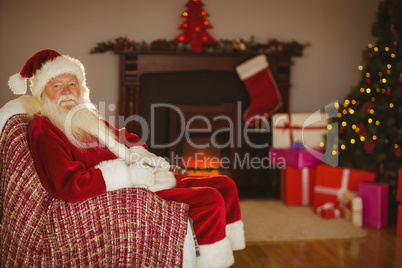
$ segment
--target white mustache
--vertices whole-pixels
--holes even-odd
[[[70,94],[68,95],[61,95],[58,101],[57,100],[57,105],[61,105],[59,104],[63,101],[75,101],[73,102],[78,103],[79,101],[74,95]]]

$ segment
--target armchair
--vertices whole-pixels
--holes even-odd
[[[23,96],[6,104],[0,111],[0,267],[87,267],[91,266],[106,267],[126,266],[135,267],[193,267],[195,262],[194,242],[188,219],[188,205],[181,203],[164,200],[152,192],[142,188],[128,188],[105,193],[78,203],[71,203],[52,197],[42,186],[37,175],[29,149],[26,135],[29,121],[24,111],[24,100],[29,96]]]

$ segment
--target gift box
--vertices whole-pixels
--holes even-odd
[[[316,214],[326,219],[338,218],[343,217],[344,213],[344,211],[336,206],[334,203],[329,203],[331,202],[327,203],[326,203],[320,206],[316,209]]]
[[[311,205],[313,198],[313,193],[314,179],[315,173],[314,168],[300,168],[286,167],[284,174],[284,182],[280,185],[285,187],[284,195],[283,199],[286,205]]]
[[[358,183],[364,181],[369,181],[373,182],[376,177],[376,172],[370,172],[364,171],[357,169],[348,169],[340,167],[334,167],[324,164],[318,164],[315,168],[316,173],[315,176],[315,181],[313,201],[314,210],[315,209],[324,204],[330,202],[334,203],[338,207],[343,208],[343,204],[340,202],[340,198],[345,191],[357,192],[358,188]]]
[[[270,147],[269,150],[270,154],[269,155],[270,163],[277,166],[282,167],[293,167],[298,168],[309,167],[313,167],[320,163],[322,159],[322,150],[319,149],[315,150],[308,150],[304,149],[300,150],[296,149],[278,148]]]
[[[320,148],[327,130],[327,115],[324,113],[293,113],[289,114],[285,113],[277,113],[272,116],[273,142],[271,147],[280,148],[288,148],[295,142],[299,141],[303,143],[306,148]]]
[[[388,223],[388,184],[384,183],[360,182],[358,185],[358,195],[362,198],[363,204],[363,226],[373,227],[379,229],[386,227]]]
[[[356,192],[354,192],[347,191],[342,194],[341,201],[342,205],[343,204],[345,218],[349,221],[354,225],[360,227],[363,225],[363,211],[362,198],[358,196]]]
[[[397,236],[402,236],[402,204],[400,204],[398,205],[397,214]]]
[[[398,172],[398,178],[397,187],[396,200],[402,202],[402,169],[399,169]]]

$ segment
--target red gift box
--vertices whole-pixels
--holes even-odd
[[[402,236],[402,204],[400,204],[398,205],[397,220],[397,236]]]
[[[300,150],[285,148],[278,148],[270,147],[269,149],[270,153],[269,158],[271,163],[275,165],[282,165],[286,167],[293,167],[298,168],[309,167],[313,167],[322,161],[322,150],[308,150],[304,149]]]
[[[399,169],[398,172],[398,178],[397,187],[396,200],[402,202],[402,169]]]
[[[338,207],[342,208],[343,205],[340,202],[340,198],[345,191],[357,192],[358,188],[358,183],[364,181],[369,181],[373,182],[376,178],[376,172],[370,172],[364,171],[357,169],[348,169],[340,167],[334,167],[324,164],[320,164],[315,167],[316,172],[315,177],[315,181],[313,201],[313,205],[315,210],[320,206],[324,204],[329,202],[333,203]]]
[[[284,200],[285,204],[290,205],[311,205],[313,198],[313,193],[314,179],[315,173],[314,168],[301,168],[286,167],[285,171],[284,182],[281,186],[285,186],[284,196]]]
[[[316,214],[326,219],[338,218],[343,217],[343,210],[339,208],[336,207],[334,203],[325,203],[316,209]]]
[[[384,183],[360,182],[358,185],[358,196],[362,197],[363,207],[363,225],[371,227],[378,229],[386,227],[388,223],[388,184]]]

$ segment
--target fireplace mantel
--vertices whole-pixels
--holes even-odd
[[[184,72],[187,71],[216,71],[235,72],[235,67],[244,61],[259,54],[257,53],[244,53],[240,52],[230,53],[201,53],[185,52],[153,51],[117,51],[114,53],[120,56],[120,78],[119,101],[119,115],[126,117],[139,114],[139,104],[141,96],[141,88],[140,79],[141,75],[149,73]],[[292,63],[291,58],[298,55],[282,52],[274,52],[270,53],[266,53],[272,74],[275,78],[282,96],[283,102],[281,112],[287,112],[289,106],[290,72]],[[125,127],[131,132],[138,133],[138,126],[135,124],[129,124]]]

